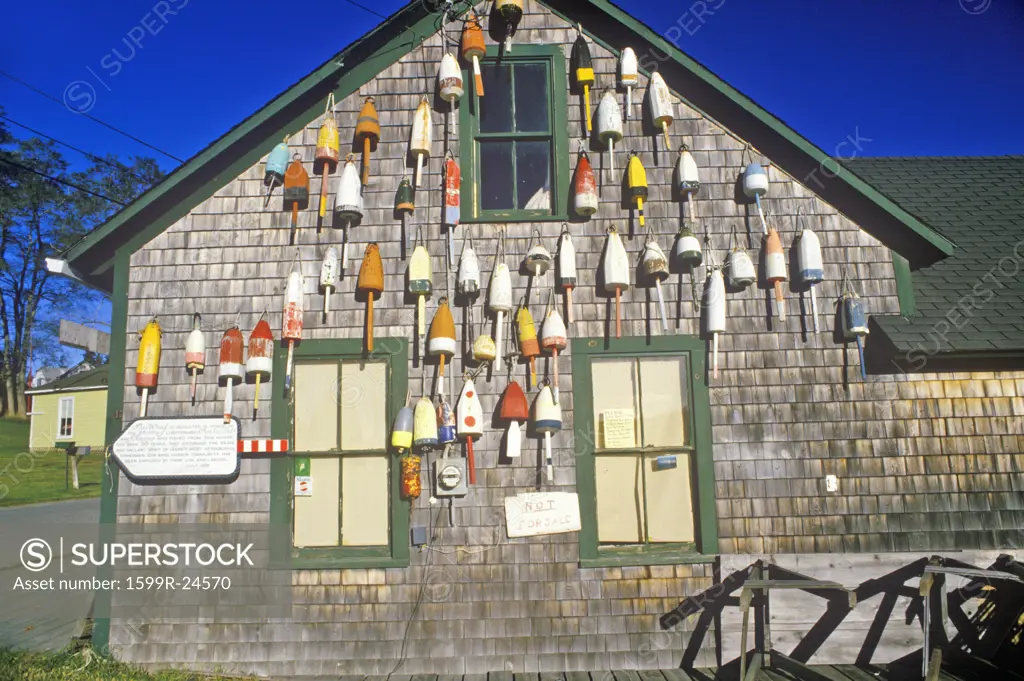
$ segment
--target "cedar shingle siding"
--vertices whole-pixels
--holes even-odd
[[[856,347],[837,342],[833,312],[844,267],[873,315],[897,315],[899,308],[890,250],[773,165],[768,205],[790,258],[799,207],[822,241],[827,280],[818,288],[823,333],[802,334],[799,296],[786,286],[790,317],[783,326],[767,317],[769,290],[757,286],[729,296],[728,331],[721,339],[721,378],[710,381],[720,551],[728,554],[925,551],[1010,548],[1024,545],[1024,457],[1024,373],[879,375],[860,381]],[[513,672],[678,667],[693,623],[659,634],[658,617],[712,584],[711,565],[581,569],[575,534],[508,540],[504,531],[503,497],[535,490],[538,440],[526,440],[522,460],[498,466],[499,430],[491,427],[475,447],[479,482],[455,506],[457,528],[441,528],[437,554],[413,549],[411,568],[296,571],[295,622],[150,623],[142,639],[114,621],[110,641],[126,660],[282,676],[388,674],[401,656],[401,642],[426,572],[452,588],[424,600],[411,630],[402,674]],[[156,313],[164,327],[161,384],[150,398],[150,416],[219,415],[223,392],[216,383],[216,343],[239,312],[246,337],[264,309],[279,336],[284,283],[295,256],[278,188],[267,212],[262,209],[263,165],[259,162],[131,256],[124,425],[138,417],[139,401],[133,385],[139,330]],[[301,214],[297,243],[306,283],[306,339],[361,338],[365,307],[354,298],[355,273],[367,241],[380,243],[387,287],[376,307],[376,337],[413,337],[415,305],[406,300],[400,226],[393,216],[395,189],[411,167],[406,157],[412,116],[423,92],[433,92],[442,43],[435,37],[336,105],[343,146],[351,137],[364,94],[374,94],[384,130],[373,164],[364,222],[351,231],[349,273],[333,297],[330,319],[323,323],[317,281],[323,250],[341,238],[329,225],[317,236],[315,202]],[[756,257],[761,228],[735,196],[746,143],[680,102],[672,143],[688,142],[701,171],[700,235],[712,238],[707,256],[723,261],[734,229]],[[118,521],[269,522],[270,462],[244,460],[240,478],[231,485],[139,487],[121,478]],[[572,337],[605,337],[609,300],[593,287],[607,226],[630,224],[616,183],[604,182],[598,217],[571,227],[581,269]],[[647,220],[666,250],[672,245],[683,207],[671,198],[675,153],[665,153],[663,139],[645,131],[636,107],[615,165],[624,169],[627,149],[639,151],[651,181]],[[427,309],[431,318],[441,291],[445,244],[440,235],[443,108],[433,113],[436,143],[410,225],[424,224],[435,266],[435,294]],[[564,431],[555,436],[555,484],[544,489],[575,491],[570,360],[560,359]],[[532,0],[526,0],[527,11],[514,42],[563,45],[567,61],[576,30]],[[202,312],[210,363],[192,408],[182,354],[193,311]],[[623,295],[624,335],[660,333],[653,292],[635,289]],[[553,252],[561,223],[508,224],[508,264],[516,270],[536,227]],[[689,282],[673,275],[665,289],[672,318],[682,312],[679,334],[699,334]],[[244,414],[243,437],[270,437],[269,400],[256,421],[248,419],[254,386],[235,387],[236,415]],[[494,265],[496,224],[471,227],[485,282]],[[594,101],[615,76],[617,57],[592,42],[598,86]],[[310,169],[319,118],[288,140]],[[493,413],[506,380],[477,381],[486,414]],[[428,466],[424,464],[424,493],[414,504],[412,525],[430,525]],[[578,139],[581,127],[579,96],[568,96],[569,133]],[[713,636],[707,636],[695,665],[714,664]],[[644,245],[639,226],[625,245],[634,259]],[[827,474],[839,476],[839,492],[825,493]],[[420,394],[418,364],[409,374],[414,396]],[[513,275],[517,298],[524,293],[528,278]],[[464,309],[454,310],[462,348]],[[660,637],[654,654],[641,655],[653,637]],[[591,153],[599,174],[608,156]],[[553,271],[537,285],[551,286]]]

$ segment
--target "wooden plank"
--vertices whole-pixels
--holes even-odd
[[[642,681],[666,681],[666,677],[661,671],[653,670],[640,670],[638,673]]]
[[[591,681],[589,673],[583,672],[566,672],[565,675],[566,681]]]
[[[613,672],[614,681],[642,681],[637,671],[629,670],[617,670]]]
[[[695,677],[689,674],[688,672],[681,669],[664,669],[660,671],[663,674],[666,681],[694,681]]]
[[[850,681],[850,677],[844,674],[831,665],[817,665],[813,667],[814,671],[830,681]]]
[[[868,672],[853,665],[836,665],[834,668],[844,674],[853,681],[878,681],[878,677]]]

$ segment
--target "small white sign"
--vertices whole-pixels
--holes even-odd
[[[226,423],[219,417],[207,418],[161,418],[141,419],[134,422],[117,438],[112,447],[112,457],[131,479],[142,482],[151,481],[195,480],[213,479],[230,480],[237,476],[240,464],[238,451],[239,427],[237,420]]]
[[[312,476],[295,476],[294,483],[295,483],[294,496],[299,497],[313,497],[312,486]]]
[[[581,524],[578,495],[574,493],[552,492],[550,493],[534,493],[520,494],[514,497],[506,497],[504,501],[508,534],[509,538],[573,532],[580,531]]]

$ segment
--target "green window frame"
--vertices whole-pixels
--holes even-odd
[[[466,94],[459,105],[460,143],[460,163],[464,177],[472,181],[463,182],[462,191],[464,198],[461,222],[568,221],[570,169],[568,130],[568,85],[565,56],[560,45],[517,45],[513,53],[500,55],[498,46],[489,46],[481,65],[535,63],[544,64],[547,70],[549,131],[545,133],[484,133],[480,132],[479,101],[475,93],[474,82],[471,66],[463,70]],[[483,210],[480,205],[481,160],[479,146],[482,140],[498,140],[523,141],[551,140],[551,178],[552,206],[550,210],[529,210],[523,209]],[[513,181],[513,201],[517,205],[516,193],[518,189]]]
[[[579,538],[581,567],[599,567],[637,565],[658,565],[712,562],[718,552],[718,542],[709,390],[706,381],[706,348],[703,340],[687,336],[664,336],[666,337],[609,339],[601,338],[573,339],[571,344],[573,387],[575,458],[582,526]],[[691,543],[616,545],[599,545],[597,524],[596,431],[594,409],[592,363],[596,360],[615,358],[640,360],[660,357],[688,357],[689,398],[691,444],[687,447],[647,447],[620,451],[626,454],[635,453],[641,456],[690,450],[695,541]]]
[[[293,478],[296,457],[309,454],[292,452],[289,456],[271,460],[271,548],[273,565],[281,568],[304,569],[404,567],[409,565],[409,523],[410,503],[401,498],[399,461],[388,439],[385,451],[388,457],[389,513],[389,542],[387,546],[359,547],[293,548]],[[393,338],[377,338],[373,354],[365,355],[362,339],[304,340],[294,348],[295,363],[317,361],[384,362],[387,366],[386,410],[387,433],[404,401],[408,383],[409,344],[407,339]],[[275,348],[273,394],[271,401],[271,434],[273,438],[293,440],[293,395],[285,395],[284,384],[287,356],[287,344],[279,342]],[[358,457],[359,452],[345,452]]]

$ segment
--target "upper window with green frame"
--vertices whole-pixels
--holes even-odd
[[[705,348],[700,340],[682,337],[667,337],[654,339],[621,339],[606,347],[603,339],[573,341],[573,363],[578,483],[584,527],[580,548],[581,562],[586,565],[648,564],[703,560],[718,550],[714,499],[713,463],[710,438],[710,410],[707,387],[703,380]]]
[[[567,84],[565,59],[561,46],[517,45],[514,53],[499,56],[493,45],[481,65],[485,96],[479,99],[471,86],[461,105],[461,165],[465,174],[472,172],[473,181],[465,184],[462,190],[468,197],[462,213],[465,221],[566,220],[569,173],[567,126]],[[472,75],[467,70],[464,82],[472,83]]]
[[[364,358],[359,340],[307,340],[296,348],[291,396],[275,389],[272,418],[273,436],[291,439],[291,458],[272,464],[272,517],[280,531],[289,534],[287,545],[293,566],[390,566],[407,562],[408,504],[398,497],[399,470],[388,446],[388,427],[399,407],[397,395],[405,396],[407,342],[399,339],[381,339],[376,353]],[[283,375],[283,364],[276,375]]]

